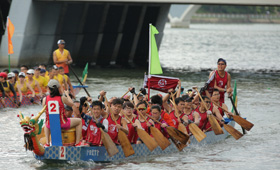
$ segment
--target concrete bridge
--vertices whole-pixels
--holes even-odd
[[[163,31],[167,18],[171,4],[195,4],[200,5],[204,4],[247,5],[280,5],[279,0],[213,0],[120,0],[23,0],[12,0],[10,7],[9,15],[15,27],[15,32],[13,38],[14,52],[11,56],[11,62],[12,66],[18,66],[22,64],[26,64],[30,65],[42,63],[52,63],[52,51],[57,48],[56,41],[63,38],[66,42],[66,49],[70,50],[74,63],[81,66],[88,62],[92,65],[105,66],[112,65],[129,66],[127,65],[143,66],[147,66],[148,50],[148,24],[151,23],[156,26],[160,33],[156,38],[159,45],[163,36]],[[7,47],[7,33],[1,38],[0,55],[0,66],[8,66]]]

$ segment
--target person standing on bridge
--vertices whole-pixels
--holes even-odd
[[[62,40],[58,40],[57,45],[58,43],[58,49],[53,52],[53,59],[54,65],[55,63],[57,67],[63,67],[64,69],[65,74],[69,76],[69,70],[68,65],[72,63],[73,61],[71,57],[70,52],[64,48],[65,46],[65,41],[61,39]]]

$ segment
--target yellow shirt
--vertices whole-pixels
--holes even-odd
[[[34,75],[33,78],[33,79],[37,81],[38,81],[40,87],[43,88],[47,87],[48,81],[47,83],[47,79],[41,76],[40,75],[37,79]]]
[[[56,58],[57,56],[57,61],[62,61],[67,59],[69,54],[69,51],[65,49],[63,49],[63,53],[62,54],[58,48],[56,51],[55,49]],[[57,64],[56,63],[57,67],[62,67],[64,68],[64,72],[67,73],[69,73],[69,69],[67,64],[63,63],[59,64]]]
[[[33,81],[30,85],[32,89],[35,89],[35,84],[36,80],[33,79]],[[29,83],[29,79],[26,79],[26,82]]]
[[[22,87],[20,89],[22,93],[26,93],[28,90],[28,88],[25,80],[24,83]],[[15,89],[17,90],[17,87],[20,83],[18,80],[15,85]]]
[[[60,74],[56,75],[58,76],[54,76],[54,80],[55,78],[59,83],[62,87],[64,83],[63,79],[63,76]]]

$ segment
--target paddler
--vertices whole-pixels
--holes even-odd
[[[121,99],[117,98],[112,100],[111,109],[112,113],[109,112],[107,119],[109,123],[108,128],[108,133],[113,141],[114,143],[119,144],[118,139],[118,130],[123,130],[127,135],[128,133],[128,129],[126,120],[120,116],[120,113],[122,109],[123,103],[123,102]],[[117,126],[115,122],[115,120],[117,122]]]
[[[153,105],[151,108],[151,113],[153,118],[163,124],[158,124],[160,123],[153,121],[151,118],[149,121],[151,124],[159,130],[160,130],[163,135],[164,135],[168,140],[169,136],[165,128],[168,126],[168,125],[161,116],[161,111],[162,111],[160,106],[158,105]]]
[[[0,82],[2,98],[2,103],[5,107],[5,103],[4,98],[7,96],[5,95],[10,95],[10,92],[12,92],[14,99],[13,103],[14,102],[16,105],[17,101],[17,96],[15,91],[13,85],[8,82],[7,79],[7,74],[5,72],[1,72],[0,75]]]
[[[98,146],[102,145],[101,136],[101,132],[100,128],[102,128],[106,133],[108,130],[108,121],[107,119],[102,117],[101,112],[102,114],[102,103],[99,101],[93,101],[91,105],[91,116],[85,115],[80,115],[83,117],[88,116],[86,117],[91,117],[86,119],[89,120],[89,124],[87,128],[86,135],[86,142],[91,146]],[[97,122],[93,117],[94,117],[94,115],[97,120]]]
[[[49,147],[50,146],[50,142],[49,137],[50,131],[49,112],[53,110],[57,112],[59,111],[61,128],[67,130],[73,127],[77,128],[76,129],[76,139],[75,146],[77,147],[84,146],[84,145],[81,140],[80,142],[82,130],[82,120],[79,118],[67,118],[65,114],[64,104],[69,106],[73,108],[74,113],[78,113],[79,112],[76,107],[75,107],[73,102],[69,101],[66,96],[61,96],[62,92],[62,90],[60,87],[60,85],[57,80],[50,80],[48,84],[48,88],[50,92],[50,95],[46,96],[43,100],[42,105],[45,106],[46,104],[46,115],[45,130],[46,142],[45,147]],[[58,103],[58,105],[53,105],[54,103]]]
[[[221,125],[222,123],[223,125],[222,120],[223,119],[219,111],[215,108],[214,108],[212,103],[211,102],[210,98],[209,98],[206,96],[202,96],[202,98],[204,101],[207,107],[207,110],[204,106],[202,101],[200,99],[200,104],[196,110],[194,111],[197,112],[200,116],[200,122],[198,127],[203,131],[211,131],[211,125],[209,121],[208,120],[208,115],[213,113],[214,116],[215,114],[216,119],[218,119]]]
[[[184,123],[182,124],[187,125],[189,121],[188,120],[188,116],[185,114],[184,113],[185,102],[182,97],[180,97],[175,99],[175,103],[177,110],[178,113],[176,113],[176,110],[174,110],[169,114],[175,126],[175,128],[179,129],[178,128],[179,123]],[[178,119],[179,116],[179,121]]]
[[[33,80],[34,72],[34,70],[33,69],[29,69],[27,72],[27,78],[26,80],[27,82],[35,92],[35,93],[38,92],[39,92],[39,96],[41,97],[43,96],[41,87],[40,86],[38,82],[38,80],[37,82],[34,78]]]
[[[58,73],[63,76],[63,86],[65,90],[69,88],[71,93],[74,97],[75,98],[74,90],[69,77],[65,74],[64,69],[63,67],[59,67]]]
[[[19,106],[21,105],[23,97],[23,95],[27,95],[28,90],[30,90],[32,94],[31,95],[30,102],[32,103],[34,102],[35,92],[32,87],[28,84],[25,78],[26,77],[24,72],[20,72],[19,75],[19,80],[16,82],[15,89],[18,91],[20,99],[19,102]]]
[[[214,105],[214,107],[218,109],[222,117],[223,115],[224,117],[224,113],[226,113],[227,117],[229,117],[233,115],[232,113],[228,113],[223,111],[223,109],[226,110],[228,110],[228,108],[226,104],[221,102],[220,101],[220,94],[218,89],[214,89],[213,92],[211,99],[211,100]],[[221,107],[218,107],[219,106]]]
[[[35,67],[33,79],[37,81],[39,84],[39,85],[43,92],[46,92],[47,85],[48,83],[47,79],[41,76],[40,74],[41,68],[37,67],[36,69]]]
[[[55,63],[57,67],[63,67],[65,72],[65,74],[69,76],[69,70],[68,65],[72,63],[73,61],[72,59],[69,51],[65,49],[65,41],[61,39],[62,40],[58,40],[57,45],[58,43],[58,49],[53,52],[53,59],[54,65]]]

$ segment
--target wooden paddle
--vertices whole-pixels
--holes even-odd
[[[210,114],[209,116],[208,114],[208,119],[215,134],[217,135],[222,134],[224,133],[221,127],[214,116],[212,115],[214,114]],[[205,109],[208,110],[208,109],[198,90],[197,89],[196,87],[195,89],[201,100],[201,102],[202,102]]]
[[[10,96],[5,92],[5,94],[13,104],[15,104],[16,107],[19,108],[19,105],[16,103],[14,103]]]
[[[233,118],[235,122],[237,122],[240,126],[248,131],[250,131],[250,129],[255,125],[245,119],[241,117],[238,115],[232,115]],[[220,108],[225,112],[229,113],[231,113],[220,106],[216,103],[213,102],[216,106]]]
[[[107,151],[109,156],[111,157],[118,153],[119,151],[115,144],[112,140],[110,136],[105,132],[104,131],[102,128],[99,128],[101,132],[101,139]],[[98,122],[97,118],[95,116],[92,112],[91,109],[90,111],[92,115],[95,120],[96,124]]]
[[[166,129],[168,134],[174,138],[175,139],[179,141],[183,144],[186,144],[189,138],[187,135],[175,128],[170,126],[167,126]],[[154,121],[160,124],[161,126],[162,124],[162,123],[152,117],[153,116],[147,115],[149,117]]]
[[[138,135],[139,137],[144,143],[151,152],[155,149],[158,145],[154,139],[144,130],[142,129],[137,128],[139,127],[135,127]],[[127,120],[129,120],[132,125],[134,123],[129,119],[125,113],[123,115],[125,116]]]
[[[129,91],[129,90],[123,94],[121,98],[122,99]]]
[[[246,134],[246,131],[244,129],[248,130],[248,131],[255,125],[250,122],[240,117],[239,112],[238,112],[236,107],[233,101],[232,97],[229,97],[230,99],[236,114],[236,115],[237,116],[233,117],[236,122],[241,125],[243,133],[244,134]]]
[[[120,143],[124,153],[125,157],[127,157],[136,153],[134,151],[129,140],[128,139],[126,134],[120,129],[118,131],[118,139]],[[118,124],[114,116],[110,106],[109,104],[106,96],[104,96],[105,100],[106,101],[108,105],[107,105],[111,114],[111,116],[116,125],[118,125]]]

